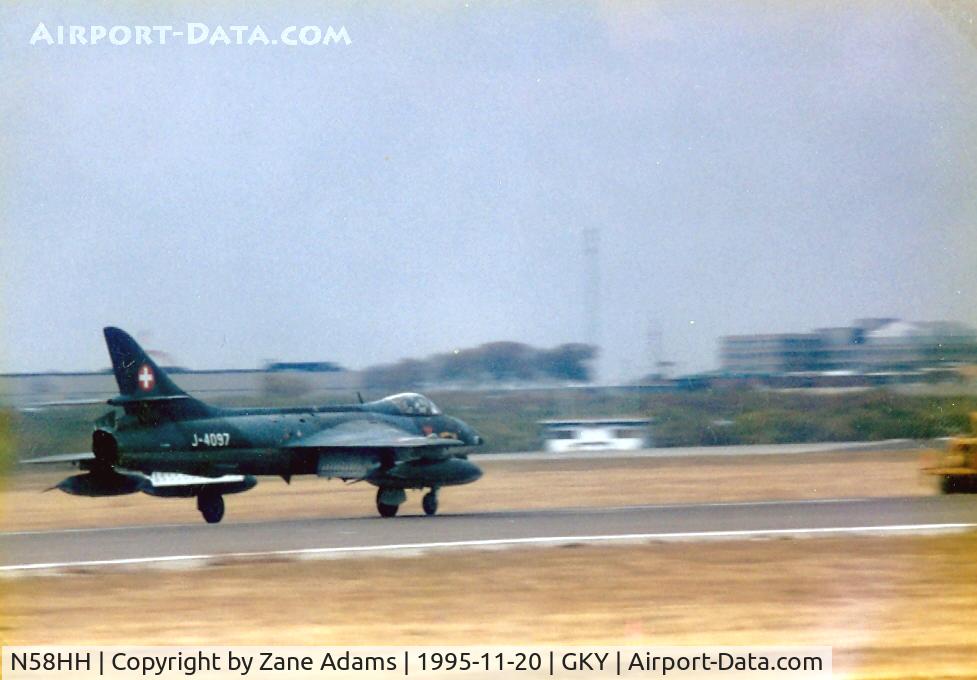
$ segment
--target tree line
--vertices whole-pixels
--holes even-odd
[[[550,349],[536,348],[519,342],[497,341],[471,348],[433,355],[424,359],[403,359],[395,363],[369,367],[363,371],[363,386],[369,388],[395,389],[428,385],[563,382],[588,382],[592,376],[590,363],[597,356],[597,347],[581,343],[566,343]]]

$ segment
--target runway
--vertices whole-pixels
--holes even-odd
[[[184,563],[188,566],[215,561],[293,557],[338,557],[363,554],[388,555],[439,549],[613,541],[692,540],[773,536],[944,531],[977,528],[977,497],[956,496],[662,505],[425,516],[407,516],[394,518],[306,519],[244,523],[159,525],[0,533],[0,572],[8,575],[39,570]]]
[[[859,442],[827,442],[784,444],[736,445],[683,447],[672,447],[609,451],[589,450],[575,450],[558,452],[534,451],[507,453],[473,453],[468,456],[473,462],[494,461],[531,461],[598,460],[603,458],[624,459],[647,458],[683,458],[757,456],[801,456],[814,453],[825,453],[858,452],[871,453],[879,451],[917,451],[930,446],[945,447],[945,440],[890,439],[877,441]]]

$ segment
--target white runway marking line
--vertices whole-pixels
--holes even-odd
[[[401,552],[464,548],[513,547],[524,545],[565,545],[573,543],[663,541],[751,538],[790,536],[951,532],[977,528],[976,523],[946,523],[940,524],[883,525],[873,526],[711,531],[578,536],[535,537],[500,539],[484,539],[463,541],[322,548],[149,557],[105,560],[8,565],[0,567],[0,575],[14,572],[74,568],[100,567],[200,561],[229,560],[268,557],[303,557],[355,555],[366,553]]]

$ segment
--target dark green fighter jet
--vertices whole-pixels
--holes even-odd
[[[434,516],[438,507],[438,492],[441,487],[471,483],[480,478],[483,472],[457,449],[482,444],[482,439],[467,423],[443,414],[428,398],[416,393],[398,394],[367,403],[299,408],[222,408],[206,404],[183,392],[126,332],[109,326],[103,330],[120,394],[106,402],[116,408],[95,421],[91,452],[53,456],[25,461],[34,463],[75,462],[87,472],[65,479],[55,487],[73,495],[108,496],[141,492],[160,497],[195,497],[199,509],[207,523],[218,523],[224,515],[223,496],[253,489],[258,475],[282,476],[288,482],[293,475],[307,474],[350,481],[365,481],[377,487],[376,507],[382,517],[393,517],[406,499],[406,489],[429,489],[422,502],[424,513]]]

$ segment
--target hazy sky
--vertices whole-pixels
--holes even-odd
[[[334,360],[353,368],[503,339],[548,346],[585,339],[583,229],[599,229],[602,378],[634,377],[650,369],[649,328],[660,330],[662,353],[684,372],[717,366],[717,339],[724,334],[802,330],[872,316],[977,321],[977,44],[959,20],[925,2],[769,3],[750,1],[722,3],[428,3],[420,7],[283,2],[263,12],[224,3],[201,10],[196,3],[6,4],[0,7],[1,237],[0,372],[95,369],[109,365],[99,329],[117,324],[191,368],[253,367],[265,360]],[[60,25],[259,25],[273,38],[288,25],[346,26],[350,46],[29,45],[38,23]]]

